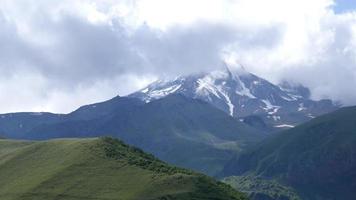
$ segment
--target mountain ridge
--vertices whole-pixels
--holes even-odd
[[[345,107],[331,113],[323,115],[297,127],[277,134],[267,139],[249,151],[232,160],[225,166],[223,176],[238,175],[238,176],[251,175],[268,179],[273,179],[293,187],[297,190],[302,199],[310,200],[317,199],[341,199],[350,200],[354,199],[354,192],[356,188],[356,161],[356,106],[352,107]]]
[[[165,161],[180,166],[200,171],[214,176],[232,156],[246,148],[247,146],[258,142],[265,137],[264,133],[247,125],[228,115],[222,111],[201,100],[196,99],[192,99],[180,94],[173,94],[164,98],[148,103],[144,103],[138,99],[127,97],[117,97],[103,103],[95,104],[84,106],[67,115],[64,115],[60,121],[55,123],[40,123],[36,121],[38,125],[21,134],[15,134],[17,139],[43,140],[57,138],[111,136],[119,138],[131,145],[137,146]],[[13,124],[16,127],[23,122],[19,121]],[[11,133],[7,133],[6,136],[11,139]]]
[[[299,85],[292,84],[285,82],[280,85],[275,85],[268,81],[244,70],[244,69],[233,70],[226,66],[224,69],[210,72],[206,72],[184,76],[177,77],[171,80],[159,80],[138,91],[127,96],[138,98],[147,103],[153,100],[161,98],[171,94],[179,93],[191,98],[200,99],[209,103],[222,110],[230,115],[243,121],[245,117],[256,116],[262,120],[268,125],[270,130],[279,130],[293,127],[309,120],[315,117],[337,109],[340,106],[326,99],[315,101],[310,98],[310,93],[309,89]]]

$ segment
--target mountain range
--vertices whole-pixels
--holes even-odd
[[[117,97],[105,102],[84,106],[66,115],[60,115],[45,113],[23,113],[0,115],[0,127],[5,137],[19,139],[43,140],[55,138],[61,138],[109,136],[117,137],[129,144],[139,147],[163,160],[176,165],[200,171],[213,176],[220,171],[226,162],[249,145],[255,144],[265,137],[264,133],[239,121],[207,103],[198,99],[191,99],[179,94],[173,94],[149,103],[145,103],[136,98],[124,97]]]
[[[190,98],[199,99],[209,103],[228,114],[240,120],[264,131],[272,132],[290,128],[307,121],[315,117],[332,111],[337,109],[339,105],[327,99],[317,100],[312,100],[309,89],[299,84],[292,84],[287,82],[277,85],[246,71],[243,67],[232,69],[226,65],[224,69],[206,73],[202,73],[185,76],[181,76],[171,80],[159,80],[149,85],[141,90],[128,96],[138,98],[146,102],[162,98],[170,94],[182,94]]]
[[[159,80],[138,91],[123,97],[118,96],[106,101],[83,106],[68,114],[41,113],[9,113],[0,115],[0,137],[25,140],[39,140],[34,142],[3,140],[0,146],[0,173],[3,168],[10,171],[8,160],[15,162],[23,156],[63,156],[59,151],[88,158],[88,149],[81,146],[87,146],[91,149],[95,149],[97,144],[104,142],[103,149],[122,156],[117,150],[111,148],[111,142],[116,143],[115,147],[126,152],[133,148],[112,139],[72,139],[50,140],[57,138],[88,138],[106,136],[118,138],[129,145],[138,147],[164,161],[176,166],[188,168],[212,176],[219,177],[240,191],[247,192],[252,200],[290,200],[295,199],[312,200],[353,199],[356,188],[355,163],[355,153],[356,107],[340,108],[340,105],[328,99],[312,100],[310,90],[303,86],[286,82],[277,85],[246,71],[242,68],[233,70],[227,67],[225,69],[208,73],[202,73],[178,77],[172,80]],[[14,178],[14,187],[0,186],[0,194],[6,194],[8,199],[24,199],[32,197],[46,199],[48,195],[67,195],[65,186],[57,192],[36,183],[24,183],[32,188],[22,192],[20,196],[11,197],[12,190],[18,190],[17,178],[1,174],[5,184]],[[196,197],[193,191],[200,191],[196,199],[208,189],[194,186],[199,180],[195,178],[193,182],[185,182],[193,187],[176,190],[169,186],[162,198],[154,195],[162,195],[154,193],[152,199],[188,199]],[[149,157],[140,150],[133,149],[135,156],[147,158],[149,163],[155,162],[162,163],[153,157]],[[58,177],[51,177],[55,174],[48,174],[41,181],[57,184]],[[39,166],[46,163],[42,160],[30,162],[23,158],[30,166]],[[66,182],[86,180],[87,173],[74,179],[62,180]],[[213,188],[221,183],[210,182],[208,188]],[[219,193],[225,199],[230,199],[219,188]],[[163,181],[159,179],[157,185],[172,184]],[[27,173],[40,173],[35,169],[30,168]],[[20,172],[27,176],[25,169],[19,168]],[[175,183],[180,181],[175,176],[171,180]],[[133,190],[129,199],[138,192]],[[50,166],[60,161],[54,159]],[[75,166],[89,163],[74,163]],[[102,168],[94,164],[93,169]],[[181,195],[181,191],[189,191],[189,196],[185,192]],[[165,164],[160,165],[163,169],[167,169]],[[236,195],[227,189],[228,194]],[[139,176],[132,179],[140,181]],[[144,195],[153,188],[144,191]],[[42,145],[47,147],[42,152]],[[96,197],[103,194],[92,194]],[[245,197],[237,195],[237,199]],[[46,168],[40,170],[51,170]]]
[[[315,101],[311,99],[309,90],[302,86],[292,86],[286,83],[281,86],[275,85],[242,69],[232,70],[227,67],[223,70],[180,77],[173,80],[158,81],[151,84],[145,88],[126,97],[117,96],[107,101],[84,106],[68,114],[38,113],[12,113],[0,115],[0,134],[6,138],[40,140],[59,138],[110,136],[116,137],[131,145],[135,145],[169,163],[203,172],[210,175],[216,175],[231,158],[264,139],[269,132],[290,128],[314,117],[331,111],[339,107],[330,100]]]

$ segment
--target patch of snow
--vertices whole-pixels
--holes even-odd
[[[224,97],[229,108],[229,113],[232,117],[233,116],[234,106],[231,101],[229,97],[226,93],[222,92],[220,92]]]
[[[296,101],[297,99],[296,98],[291,96],[287,97],[285,96],[281,96],[281,98],[285,99],[283,100],[292,101]]]
[[[260,100],[266,105],[265,109],[268,110],[275,108],[274,107],[269,100]]]
[[[175,85],[159,90],[154,90],[152,91],[148,94],[150,98],[148,100],[153,99],[157,99],[168,95],[175,92],[179,89],[180,89],[181,85]],[[145,101],[147,102],[147,100]]]
[[[146,88],[140,92],[144,93],[147,93],[149,90],[149,88]]]
[[[178,86],[174,86],[176,87],[172,89],[169,93],[173,93],[177,91],[177,90],[181,88],[181,85],[176,85]]]
[[[299,95],[293,94],[293,90],[287,89],[280,86],[279,87],[283,92],[288,93],[286,94],[290,97],[282,96],[280,96],[284,99],[288,101],[295,101],[299,99],[302,99],[303,97]]]
[[[295,126],[287,124],[280,124],[282,125],[277,125],[273,127],[280,128],[294,128]]]
[[[315,116],[313,116],[310,112],[307,116],[310,118],[315,118]]]
[[[273,115],[272,117],[274,121],[278,121],[282,118],[279,116],[278,116]]]
[[[305,110],[306,110],[306,106],[305,108],[303,103],[300,103],[299,106],[298,110],[299,112]]]
[[[273,115],[273,114],[277,113],[280,108],[279,106],[275,106],[272,111],[268,112],[269,115]]]
[[[219,98],[221,98],[218,94],[218,92],[216,86],[215,87],[214,82],[215,80],[210,76],[205,76],[204,78],[200,79],[198,79],[197,84],[198,82],[198,87],[196,89],[196,93],[201,95],[208,96],[210,92],[211,93],[215,96]]]
[[[297,100],[298,99],[302,99],[303,97],[299,95],[289,94],[288,93],[289,96]]]
[[[236,91],[237,94],[242,96],[246,96],[253,99],[257,99],[256,98],[250,91],[250,90],[245,87],[243,87],[243,89],[239,91]]]
[[[253,99],[257,99],[256,98],[251,92],[250,89],[246,87],[244,83],[241,81],[239,77],[235,76],[234,75],[234,79],[239,82],[240,87],[241,86],[240,90],[237,90],[236,92],[237,94],[242,96],[246,96]]]
[[[265,105],[266,106],[261,108],[263,109],[270,115],[276,114],[281,107],[279,106],[274,105],[268,100],[264,100],[266,99],[262,100],[261,100]]]

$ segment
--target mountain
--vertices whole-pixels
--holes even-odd
[[[101,102],[83,106],[76,110],[70,113],[65,117],[66,121],[71,120],[91,120],[109,116],[110,115],[117,113],[124,112],[128,112],[136,107],[144,104],[143,102],[135,98],[123,97],[117,96],[107,101]]]
[[[24,132],[27,132],[39,125],[44,123],[48,124],[60,122],[63,118],[64,115],[58,114],[49,113],[45,113],[41,112],[42,113],[26,112],[28,113],[22,112],[24,113],[16,113],[0,114],[0,135],[7,138],[18,138],[22,136]]]
[[[259,145],[248,152],[232,160],[225,166],[223,176],[240,175],[252,175],[269,179],[273,179],[293,187],[303,199],[309,200],[322,199],[327,200],[337,199],[350,200],[355,199],[356,181],[356,107],[347,107],[314,119],[309,122],[284,132],[278,134],[273,137],[267,139]]]
[[[144,104],[143,102],[133,98],[123,97],[117,96],[107,101],[84,106],[68,114],[58,114],[42,112],[28,112],[14,113],[0,114],[0,134],[5,137],[9,138],[18,139],[34,139],[30,136],[28,137],[24,134],[39,126],[45,125],[61,123],[67,121],[92,120],[107,116],[111,114],[111,113],[120,112],[124,110],[129,110],[136,106]]]
[[[275,85],[255,75],[244,70],[243,68],[232,70],[227,66],[224,70],[220,70],[207,73],[203,73],[179,77],[172,80],[159,80],[149,85],[143,89],[128,96],[139,98],[145,102],[147,102],[164,97],[170,94],[182,94],[188,97],[193,98],[200,99],[209,103],[222,110],[230,115],[243,121],[247,118],[247,123],[257,124],[265,124],[266,127],[256,126],[265,130],[274,131],[293,127],[322,114],[335,110],[338,106],[334,104],[331,100],[325,100],[315,101],[310,98],[310,90],[300,85],[290,84],[286,82],[280,85]]]
[[[90,139],[65,139],[37,142],[4,140],[0,140],[0,199],[5,200],[42,200],[55,199],[59,200],[90,199],[115,200],[119,199],[132,200],[156,200],[160,199],[185,200],[193,199],[200,200],[214,199],[219,200],[242,200],[247,199],[243,194],[220,182],[214,180],[204,175],[180,168],[171,166],[136,148],[126,145],[118,140],[110,138],[92,138]]]
[[[15,138],[37,140],[44,140],[54,138],[93,137],[102,136],[111,136],[122,139],[126,143],[139,147],[163,160],[176,165],[200,171],[210,175],[214,175],[220,171],[223,167],[235,154],[240,152],[248,146],[256,143],[262,140],[266,135],[258,130],[250,127],[207,103],[197,99],[191,99],[179,94],[173,94],[149,103],[144,103],[138,99],[126,97],[117,97],[105,102],[81,107],[77,110],[67,115],[62,116],[60,121],[55,123],[45,123],[36,122],[38,125],[21,135],[17,134]],[[11,136],[11,133],[6,133],[7,136]]]

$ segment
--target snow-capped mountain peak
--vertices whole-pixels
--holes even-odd
[[[143,89],[130,95],[130,96],[139,98],[146,102],[161,98],[173,93],[179,93],[192,98],[200,99],[207,102],[224,111],[230,115],[237,118],[242,118],[253,115],[261,117],[267,124],[276,127],[292,127],[313,117],[336,109],[336,106],[329,100],[314,101],[310,99],[310,92],[307,88],[300,86],[296,87],[286,83],[279,85],[275,85],[266,80],[246,71],[243,67],[237,68],[231,68],[226,65],[223,69],[210,72],[178,77],[172,80],[159,80],[149,85]]]

